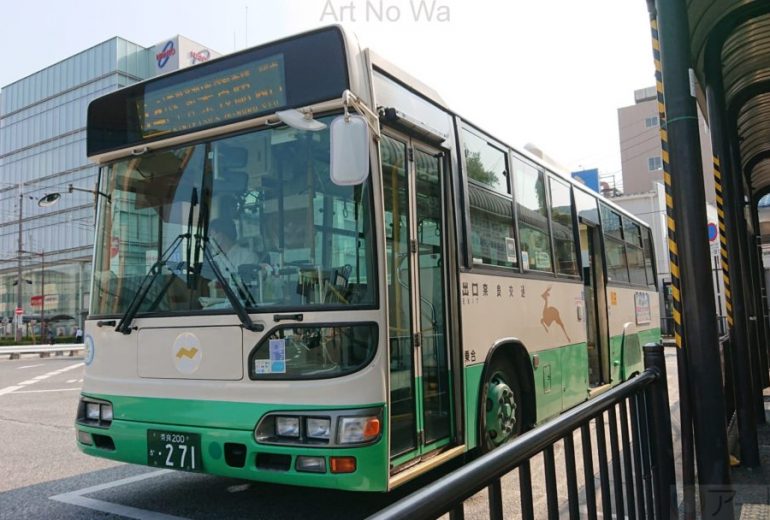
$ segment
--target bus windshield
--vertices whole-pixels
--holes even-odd
[[[201,311],[232,312],[232,302],[249,309],[278,308],[297,309],[372,305],[375,301],[370,183],[357,186],[338,186],[329,179],[329,130],[310,132],[281,126],[196,144],[150,152],[117,161],[102,170],[101,188],[112,197],[102,201],[97,228],[92,315],[124,314],[134,299],[139,299],[138,314]],[[150,281],[151,286],[140,292],[140,287]],[[158,273],[153,279],[150,274],[153,267]],[[331,118],[319,119],[328,124]]]

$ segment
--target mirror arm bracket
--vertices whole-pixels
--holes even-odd
[[[357,96],[347,89],[342,93],[342,101],[346,119],[349,117],[349,110],[351,107],[362,116],[365,118],[375,140],[379,142],[380,134],[379,116],[373,111]]]

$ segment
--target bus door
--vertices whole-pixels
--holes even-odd
[[[445,256],[444,181],[444,155],[407,137],[393,133],[383,136],[380,143],[382,161],[386,243],[390,360],[390,433],[391,467],[400,466],[449,443],[451,430],[451,393],[449,383],[448,342],[446,332]]]
[[[609,350],[609,331],[608,327],[606,289],[600,232],[599,227],[581,219],[579,230],[583,272],[587,338],[589,377],[589,384],[590,388],[596,388],[610,383]]]

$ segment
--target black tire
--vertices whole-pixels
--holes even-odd
[[[482,384],[479,411],[479,446],[482,453],[488,452],[516,437],[523,431],[523,410],[521,388],[512,362],[503,355],[496,355],[486,368],[484,380]],[[492,422],[491,417],[497,418]]]

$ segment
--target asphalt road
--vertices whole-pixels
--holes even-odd
[[[0,519],[49,518],[68,519],[115,518],[162,519],[254,518],[265,519],[303,518],[346,519],[364,518],[452,468],[445,468],[391,494],[353,493],[265,484],[205,475],[176,472],[113,462],[84,455],[76,448],[73,422],[83,373],[82,359],[55,357],[44,359],[26,356],[19,360],[0,359],[0,515]],[[542,456],[532,461],[532,475],[536,517],[546,516]],[[502,479],[506,518],[518,517],[518,476],[514,473]],[[485,491],[466,501],[466,518],[487,519]],[[558,488],[565,490],[563,448],[560,443],[555,449]],[[667,349],[670,389],[676,384],[674,359],[671,350]],[[583,486],[579,436],[575,436],[580,488]],[[675,424],[677,418],[676,395],[672,395],[672,413]],[[560,493],[560,500],[566,500],[566,492]]]

